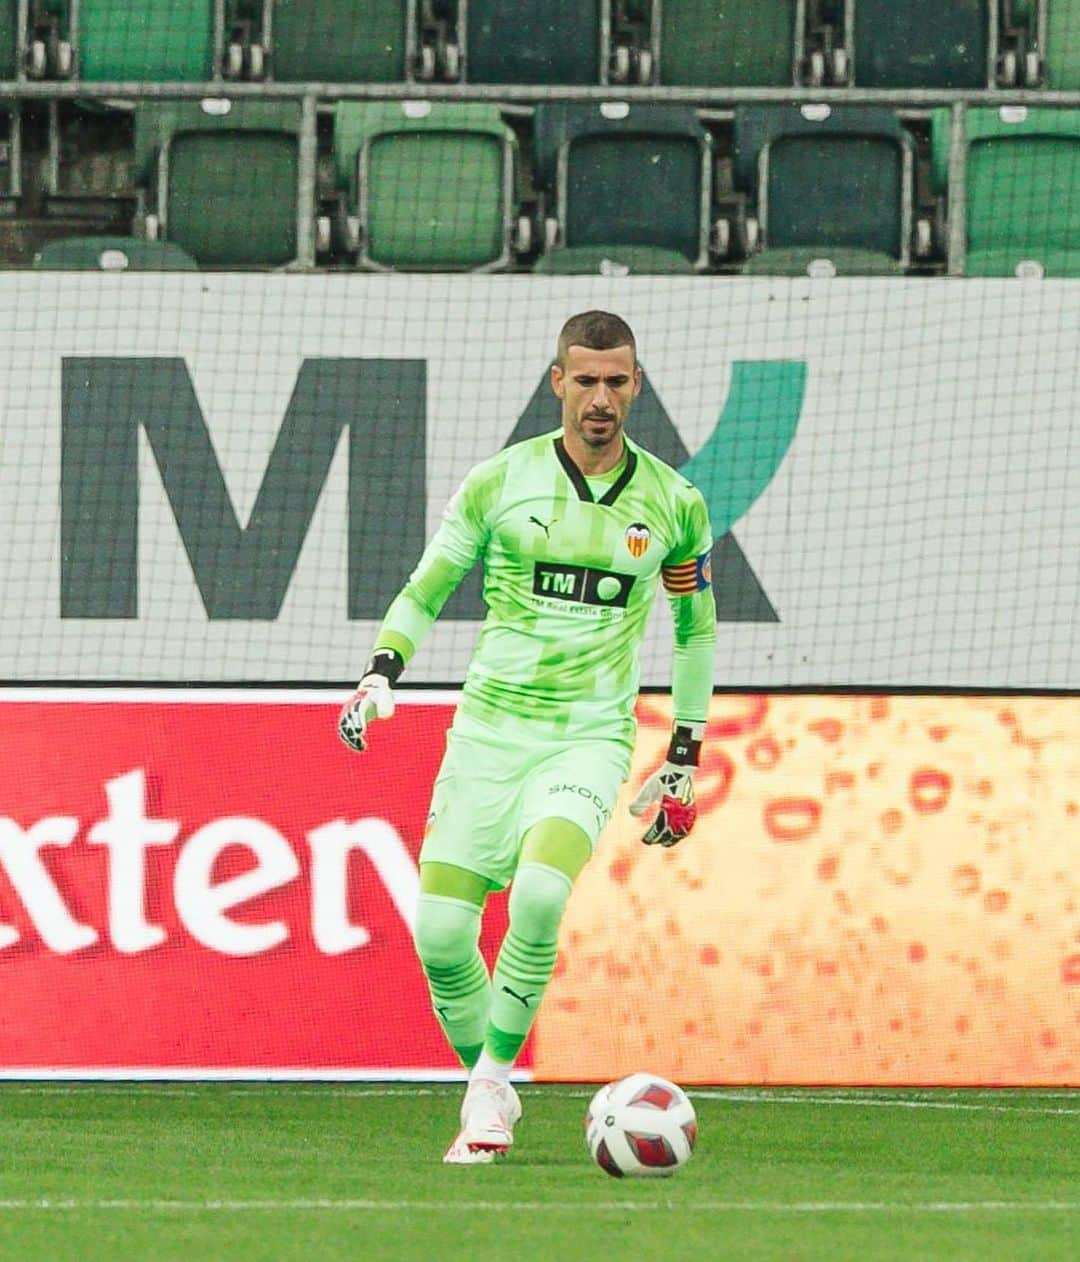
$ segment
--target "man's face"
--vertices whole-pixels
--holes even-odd
[[[599,450],[618,440],[631,404],[641,389],[641,373],[635,362],[634,352],[629,344],[601,351],[573,345],[567,349],[565,365],[553,364],[551,380],[553,392],[562,401],[562,419],[564,432],[577,436],[590,448]]]

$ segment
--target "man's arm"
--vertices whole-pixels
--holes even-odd
[[[341,738],[358,753],[366,749],[366,728],[372,718],[387,718],[393,714],[394,704],[391,690],[448,599],[483,552],[487,540],[486,513],[497,488],[482,466],[472,472],[446,506],[439,526],[405,586],[391,604],[376,636],[372,653],[355,694],[340,712],[338,727]]]
[[[675,719],[667,757],[661,768],[648,779],[629,809],[638,816],[651,805],[659,802],[659,812],[642,839],[647,844],[674,845],[690,832],[696,819],[692,777],[697,767],[712,693],[716,634],[716,614],[711,582],[711,533],[706,505],[695,490],[686,517],[683,556],[668,557],[661,573],[674,619],[672,690]]]
[[[716,608],[712,589],[709,585],[691,594],[672,597],[670,601],[674,623],[674,640],[672,674],[672,688],[675,724],[704,728],[712,695],[716,637]]]

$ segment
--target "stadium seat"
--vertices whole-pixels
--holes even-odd
[[[280,81],[370,82],[398,82],[406,80],[409,23],[415,21],[415,6],[408,0],[274,0],[271,16],[270,69],[273,78]]]
[[[459,38],[463,38],[465,77],[468,82],[515,84],[596,84],[602,81],[601,67],[606,56],[607,33],[602,30],[600,0],[459,0]]]
[[[659,76],[661,84],[687,86],[785,86],[794,83],[796,62],[796,18],[801,6],[794,0],[666,0],[653,6],[654,41],[658,51]]]
[[[1009,106],[998,109],[969,109],[966,118],[966,234],[965,273],[970,276],[1006,276],[1037,271],[1049,276],[1080,276],[1080,111]],[[940,193],[947,191],[951,133],[949,110],[939,109],[932,116],[933,179]]]
[[[1049,89],[1074,91],[1080,89],[1080,3],[1076,0],[1053,0],[1046,8],[1046,27],[1042,34],[1044,49],[1045,83]]]
[[[539,104],[535,113],[536,179],[545,191],[549,212],[545,236],[545,247],[600,247],[607,250],[629,246],[650,247],[679,252],[699,269],[708,263],[711,202],[711,140],[692,109],[678,106],[634,106],[619,101],[593,106],[556,102]]]
[[[360,266],[376,269],[491,270],[506,266],[511,259],[512,227],[516,213],[516,141],[494,105],[408,101],[389,103],[340,102],[336,109],[334,146],[339,178],[346,190]]]
[[[18,0],[0,0],[0,79],[14,80],[17,72],[19,57],[17,46],[18,19]]]
[[[649,274],[693,274],[694,266],[686,256],[678,252],[645,246],[600,247],[587,246],[570,249],[557,247],[540,256],[533,269],[536,274],[567,275],[600,275],[612,277]]]
[[[751,255],[742,269],[745,275],[803,276],[823,278],[834,276],[882,276],[902,274],[904,269],[899,260],[883,252],[846,248],[831,248],[825,251],[805,248],[767,248]]]
[[[878,88],[987,88],[990,71],[990,6],[999,0],[902,0],[848,0],[853,30],[848,30],[854,46],[854,85]]]
[[[195,261],[173,242],[151,241],[136,237],[95,236],[60,239],[46,244],[34,257],[34,268],[45,270],[152,271],[198,270]]]
[[[80,0],[77,56],[81,79],[93,81],[208,81],[213,75],[214,40],[213,33],[213,0],[85,0]]]
[[[756,211],[759,242],[763,248],[807,248],[825,256],[832,250],[858,249],[890,257],[903,267],[909,262],[914,174],[914,143],[891,111],[871,107],[762,105],[740,107],[735,111],[733,171],[736,186],[745,192]]]
[[[135,143],[136,171],[147,193],[147,235],[180,244],[201,267],[258,265],[275,267],[294,261],[298,250],[298,187],[300,104],[246,100],[232,102],[214,101],[172,103],[140,102],[136,107]]]

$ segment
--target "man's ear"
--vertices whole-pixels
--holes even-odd
[[[634,373],[634,386],[633,397],[637,397],[641,392],[643,380],[642,372],[639,366],[635,364]]]
[[[556,362],[551,365],[550,381],[552,392],[559,399],[564,398],[564,392],[565,376],[561,365]]]

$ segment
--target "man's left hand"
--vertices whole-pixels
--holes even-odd
[[[679,765],[666,761],[657,771],[647,779],[628,809],[635,816],[641,816],[654,804],[659,803],[659,811],[641,840],[647,845],[657,844],[667,847],[673,846],[690,833],[696,820],[697,810],[694,797],[693,778],[695,767]]]

